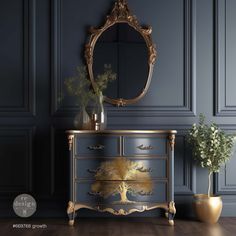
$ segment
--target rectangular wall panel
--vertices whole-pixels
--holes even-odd
[[[236,143],[233,150],[233,153],[229,161],[223,166],[222,167],[220,171],[215,177],[216,185],[215,184],[215,189],[217,194],[226,195],[236,195],[236,179],[235,175],[236,157]],[[233,127],[226,127],[225,129],[227,133],[236,135],[236,129]]]
[[[34,113],[34,106],[35,99],[34,99],[35,61],[34,59],[35,55],[34,46],[35,48],[35,38],[34,34],[35,28],[35,9],[34,0],[2,0],[0,10],[0,35],[1,33],[0,42],[0,67],[1,75],[0,98],[0,115],[8,115],[19,114],[21,115]]]
[[[10,127],[8,128],[4,128],[0,127],[0,159],[1,163],[0,168],[0,187],[1,197],[4,194],[8,195],[14,193],[30,192],[32,189],[32,128],[14,128]]]
[[[193,164],[193,158],[186,139],[186,131],[180,130],[178,130],[178,133],[176,137],[175,146],[175,169],[174,167],[175,173],[175,195],[183,195],[194,194],[196,190],[196,185],[195,180],[196,176],[196,172],[195,168]]]
[[[171,115],[176,116],[191,116],[195,115],[195,49],[195,1],[187,0],[181,0],[169,2],[164,2],[160,5],[159,1],[153,0],[148,3],[153,7],[145,13],[141,3],[137,3],[136,7],[132,11],[140,20],[140,22],[146,22],[152,26],[153,32],[152,34],[153,40],[157,45],[158,56],[150,88],[147,94],[141,101],[136,104],[128,106],[117,111],[116,107],[107,106],[109,116],[167,116]],[[101,2],[101,17],[94,23],[95,19],[90,16],[94,14],[88,1],[82,5],[85,10],[86,15],[77,14],[78,10],[82,6],[79,2],[59,0],[60,1],[52,0],[52,69],[52,114],[62,116],[74,115],[78,108],[75,104],[75,101],[65,97],[61,100],[60,98],[65,94],[64,87],[64,82],[65,78],[75,75],[75,67],[83,62],[83,59],[84,45],[89,35],[88,31],[84,31],[84,23],[96,26],[103,15],[104,20],[106,16],[104,9],[111,9],[112,4],[107,4],[107,1]],[[160,13],[164,11],[169,12],[165,16]],[[130,9],[135,2],[130,1]],[[154,15],[154,10],[156,18],[148,17]],[[141,15],[145,15],[147,19],[142,18]]]
[[[236,55],[236,33],[235,29],[236,19],[236,1],[232,0],[216,0],[215,3],[215,112],[217,116],[236,116],[236,92],[235,94],[236,81],[235,77],[236,71],[235,67]]]
[[[234,152],[234,154],[229,162],[224,166],[220,172],[219,177],[220,182],[219,183],[219,191],[224,193],[225,194],[229,193],[232,194],[236,194],[236,188],[235,173],[236,159],[236,155]]]

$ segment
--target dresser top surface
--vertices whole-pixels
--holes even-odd
[[[67,130],[66,133],[69,134],[175,134],[178,132],[175,130],[103,130],[99,131],[91,130]]]

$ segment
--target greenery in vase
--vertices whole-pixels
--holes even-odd
[[[89,79],[88,78],[88,74],[86,66],[77,66],[76,68],[76,72],[75,76],[71,77],[65,79],[64,83],[66,91],[68,95],[76,98],[76,105],[80,106],[81,107],[87,107],[88,103],[92,100],[94,99],[94,94],[91,89],[91,83]]]
[[[117,76],[112,70],[111,65],[104,64],[104,72],[101,74],[97,75],[97,78],[95,80],[95,85],[94,90],[97,97],[103,96],[103,93],[106,89],[108,85],[108,83],[113,81],[116,80]]]
[[[116,75],[113,71],[112,73],[111,65],[104,65],[104,71],[101,75],[100,73],[95,80],[96,84],[94,90],[91,87],[91,82],[89,79],[87,70],[86,66],[82,65],[84,66],[77,66],[76,68],[76,72],[75,76],[67,78],[66,78],[64,82],[66,91],[69,96],[72,96],[76,98],[76,105],[78,105],[82,107],[87,107],[89,103],[89,102],[93,101],[97,102],[101,100],[100,97],[104,98],[103,97],[103,92],[107,87],[108,83],[116,79]]]
[[[188,136],[188,141],[192,146],[193,150],[193,154],[196,160],[202,168],[207,168],[209,172],[208,177],[208,197],[210,197],[211,185],[211,177],[212,173],[220,172],[219,171],[222,165],[226,163],[229,159],[231,157],[235,139],[235,136],[229,135],[224,132],[225,131],[220,130],[218,126],[214,123],[207,125],[205,122],[205,118],[203,114],[200,114],[199,119],[199,124],[194,124],[190,130]]]

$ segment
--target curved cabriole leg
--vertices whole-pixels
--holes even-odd
[[[71,226],[75,225],[74,224],[75,214],[75,204],[73,202],[69,201],[68,203],[67,212],[69,220],[68,224]]]
[[[176,213],[176,210],[174,201],[172,201],[169,203],[168,212],[166,215],[166,217],[168,213],[168,218],[167,216],[170,225],[173,226],[174,224],[174,217]]]
[[[168,214],[169,216],[168,209],[165,213],[165,216],[168,220]]]

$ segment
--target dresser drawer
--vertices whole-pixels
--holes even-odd
[[[147,190],[144,182],[139,182],[117,181],[95,181],[97,182],[89,181],[83,181],[81,182],[76,182],[76,202],[82,202],[92,204],[127,204],[143,202],[149,202],[162,203],[167,202],[167,182],[163,182],[153,181],[152,190],[153,191],[144,193]],[[128,191],[125,190],[119,193],[118,194],[119,185],[123,186],[124,184],[128,189]],[[97,192],[93,192],[94,189],[101,191],[101,193]],[[123,201],[120,200],[123,199]]]
[[[77,159],[76,162],[76,178],[79,179],[91,179],[91,180],[95,179],[95,176],[100,167],[101,167],[102,163],[107,162],[111,162],[115,160],[94,159]],[[131,161],[139,164],[137,165],[140,166],[140,171],[144,171],[144,170],[148,171],[149,174],[151,178],[167,178],[167,163],[166,159],[154,159],[138,160],[134,160],[132,159]]]
[[[125,156],[146,155],[167,155],[167,141],[166,137],[124,137],[124,154]]]
[[[87,136],[81,137],[83,136],[76,137],[75,144],[75,151],[77,156],[87,156],[100,157],[104,157],[119,156],[120,152],[119,137],[104,136],[96,135],[92,136],[91,134],[91,136]]]

